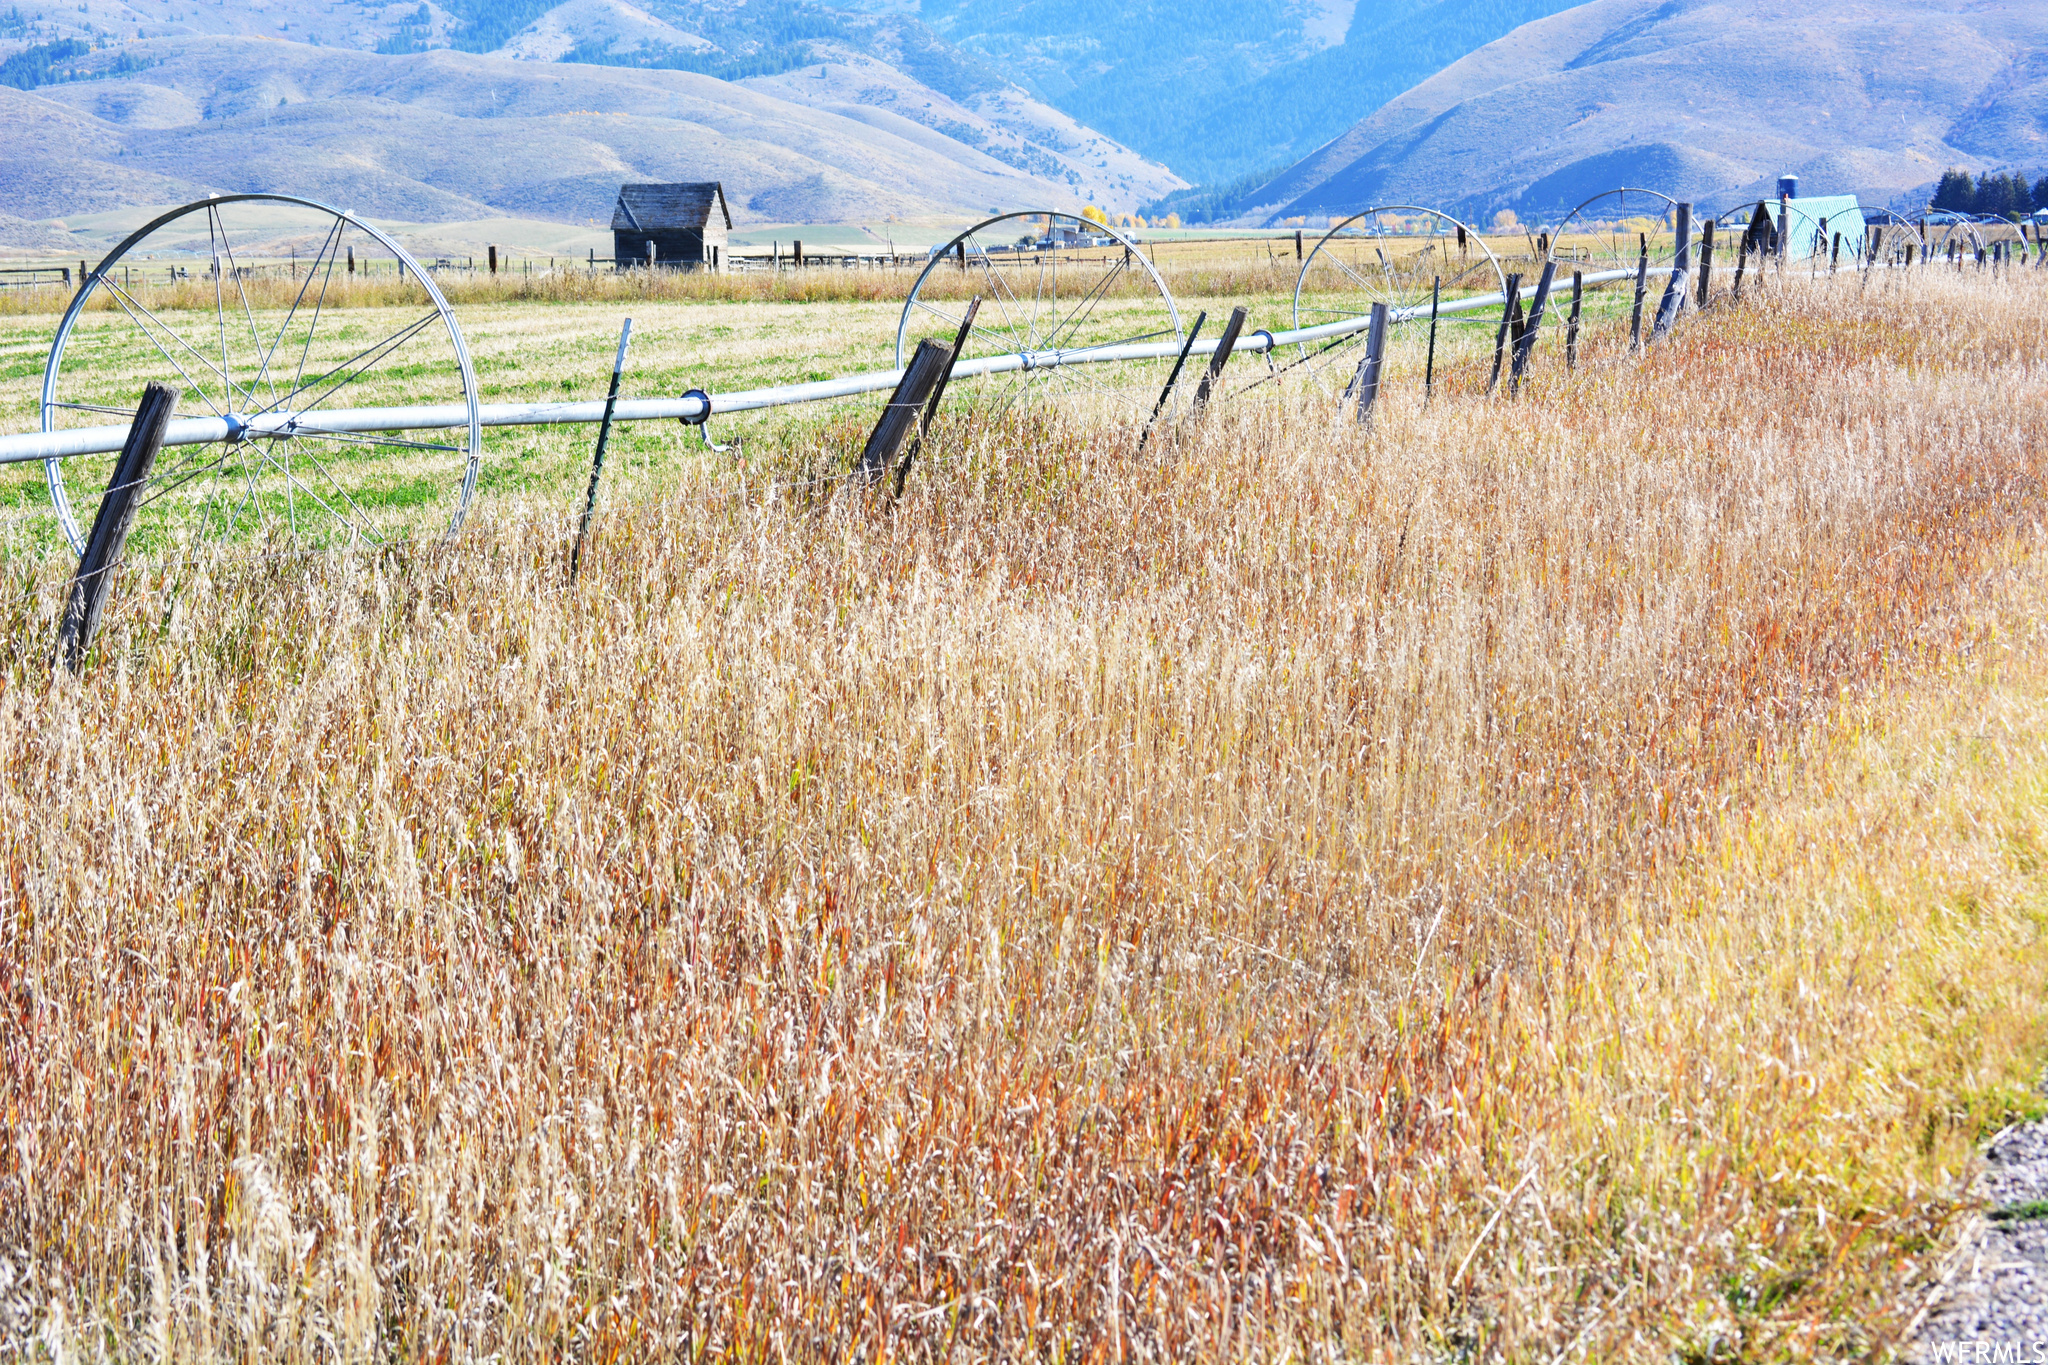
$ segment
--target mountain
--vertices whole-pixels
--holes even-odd
[[[1564,10],[1575,0],[1212,0],[923,0],[922,17],[936,32],[1045,101],[1116,140],[1173,167],[1182,176],[1207,184],[1290,163],[1458,58],[1532,20]]]
[[[1975,168],[2048,163],[2048,6],[2033,0],[1818,0],[1792,7],[1771,0],[1597,0],[1529,24],[1449,65],[1238,201],[1235,213],[1254,221],[1349,212],[1378,203],[1421,203],[1479,220],[1505,208],[1532,222],[1548,221],[1590,195],[1624,184],[1658,188],[1710,209],[1769,194],[1779,173],[1797,173],[1804,193],[1851,193],[1882,205],[1954,165]]]
[[[1122,212],[1184,183],[1168,171],[1046,106],[945,45],[914,20],[788,4],[748,18],[746,6],[577,0],[564,4],[358,7],[306,0],[239,6],[89,0],[77,10],[0,14],[0,113],[11,133],[0,145],[0,211],[32,219],[183,200],[214,190],[277,189],[329,200],[375,215],[423,222],[514,215],[574,222],[606,217],[621,180],[720,179],[740,221],[844,222],[973,217],[995,210],[1098,204]]]

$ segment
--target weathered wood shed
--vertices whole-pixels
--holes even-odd
[[[621,186],[612,221],[615,259],[621,267],[649,263],[649,245],[653,245],[653,264],[675,268],[723,270],[732,223],[720,182],[628,184]]]

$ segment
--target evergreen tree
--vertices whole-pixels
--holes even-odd
[[[2010,185],[2005,176],[1994,173],[1985,175],[1978,183],[1970,206],[1972,211],[1979,214],[2003,215],[2011,211]]]
[[[1996,211],[2005,216],[2014,218],[2025,215],[2031,208],[2032,191],[2025,177],[2016,171],[2006,173],[2004,178],[2006,186],[2003,206]]]
[[[1931,205],[1935,209],[1959,212],[1972,212],[1976,191],[1974,180],[1967,171],[1952,166],[1942,176]]]
[[[2032,192],[2032,208],[2037,210],[2048,209],[2048,174],[2044,174],[2035,182]]]

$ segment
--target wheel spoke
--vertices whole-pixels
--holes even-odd
[[[253,355],[259,359],[259,373],[246,390],[252,403],[258,401],[255,392],[256,384],[268,382],[272,399],[276,398],[276,385],[268,377],[268,356],[264,352],[261,338],[226,228],[223,222],[221,226],[221,243],[227,254],[229,266],[235,280],[238,295],[249,329]],[[225,324],[223,319],[223,350],[224,370],[226,366]],[[218,219],[217,208],[213,211]]]
[[[1080,324],[1093,314],[1094,305],[1104,296],[1106,291],[1123,272],[1128,263],[1120,262],[1103,275],[1097,282],[1075,305],[1069,313],[1065,322],[1056,321],[1049,340],[1054,349],[1058,349],[1060,332],[1065,330],[1071,335],[1078,331]]]
[[[286,447],[284,460],[280,461],[273,453],[265,452],[264,459],[280,472],[286,482],[288,503],[294,517],[293,533],[296,537],[295,508],[290,504],[295,492],[302,492],[338,523],[351,528],[353,534],[371,535],[368,530],[357,526],[353,519],[323,498],[292,471],[290,464],[292,443],[283,443]],[[366,516],[321,464],[310,452],[300,451],[303,455],[332,482],[359,515]]]
[[[264,354],[262,360],[262,377],[268,379],[271,360],[284,339],[318,271],[321,258],[329,258],[328,273],[331,277],[333,261],[329,253],[336,244],[343,226],[343,220],[337,218],[315,257],[305,282],[298,291],[268,350]],[[327,285],[323,279],[321,292],[317,299],[313,320],[309,327],[294,383],[303,378],[305,360],[317,328],[321,305],[324,301]],[[275,397],[275,382],[271,385],[273,400]]]
[[[257,416],[280,410],[300,394],[334,377],[366,357],[370,357],[368,362],[351,371],[316,397],[296,410],[309,411],[363,374],[431,323],[439,320],[440,314],[434,310],[400,331],[368,347],[308,383],[299,385],[271,406],[258,410]]]
[[[353,520],[344,519],[354,534],[381,544],[383,539],[375,533],[374,524],[368,513],[363,510],[346,488],[310,449],[302,452],[320,474],[325,477],[335,490],[361,520],[359,524]]]
[[[1001,349],[1016,351],[1028,349],[1028,340],[1017,331],[1018,321],[1011,308],[1013,302],[1021,312],[1022,302],[1010,285],[991,266],[989,277],[992,294],[1002,318],[1001,328],[983,328],[978,314],[976,332],[995,333],[999,331],[1009,339],[1019,343],[1014,346],[1008,346]]]
[[[49,404],[52,407],[78,411],[122,416],[132,418],[134,413],[133,408],[59,401]]]
[[[284,439],[316,439],[358,444],[374,448],[387,446],[411,449],[455,453],[463,452],[464,447],[440,443],[421,442],[378,433],[338,432],[315,426],[300,428],[295,426]]]
[[[234,385],[224,371],[216,369],[210,359],[190,344],[172,328],[119,286],[106,281],[109,290],[123,309],[179,373],[191,391],[195,391],[217,416],[224,416],[226,411],[214,404],[204,385],[199,383],[169,351],[134,311],[138,309],[195,358],[218,375],[223,383],[223,398],[229,407],[233,406]]]

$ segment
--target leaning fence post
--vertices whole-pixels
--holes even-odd
[[[1664,282],[1664,297],[1657,301],[1657,325],[1650,329],[1650,341],[1662,341],[1678,323],[1678,315],[1685,311],[1688,278],[1692,273],[1692,204],[1682,202],[1678,207],[1678,251],[1671,259],[1671,278]]]
[[[1137,450],[1142,453],[1149,438],[1149,434],[1168,402],[1198,335],[1206,321],[1206,310],[1198,313],[1141,434]]]
[[[146,388],[106,491],[95,516],[93,527],[71,587],[59,634],[54,662],[76,675],[81,669],[103,613],[113,571],[117,567],[138,506],[139,491],[148,478],[180,396],[178,390],[152,382]]]
[[[1381,381],[1389,309],[1383,301],[1372,304],[1365,354],[1353,379],[1358,393],[1357,419],[1361,425],[1370,425]]]
[[[1583,291],[1583,272],[1575,269],[1573,275],[1572,305],[1567,329],[1566,354],[1568,372],[1575,370]]]
[[[606,404],[604,409],[594,456],[592,470],[576,541],[572,554],[570,579],[574,583],[580,570],[580,558],[594,510],[603,464],[627,355],[632,321],[629,316],[623,322]]]
[[[1530,358],[1539,333],[1556,269],[1556,261],[1550,260],[1545,263],[1530,310],[1526,328],[1518,339],[1511,368],[1510,387],[1511,396],[1518,392],[1520,382],[1527,371]]]
[[[1234,308],[1223,330],[1209,364],[1198,386],[1191,411],[1197,415],[1204,409],[1216,382],[1219,378],[1233,350],[1247,315],[1247,311],[1242,305]]]
[[[936,416],[953,368],[958,363],[970,336],[982,299],[977,294],[970,301],[949,352],[947,364],[934,384],[917,428],[895,470],[890,495],[892,501],[900,497],[909,471]]]
[[[933,388],[950,369],[954,353],[944,342],[931,338],[922,339],[908,366],[904,370],[887,405],[857,459],[853,470],[861,483],[871,485],[889,471],[902,444],[917,425]]]
[[[1506,279],[1506,288],[1503,298],[1503,314],[1497,330],[1493,364],[1488,386],[1489,394],[1496,388],[1500,375],[1509,335],[1519,304],[1519,287],[1522,276],[1518,273],[1510,273]]]

